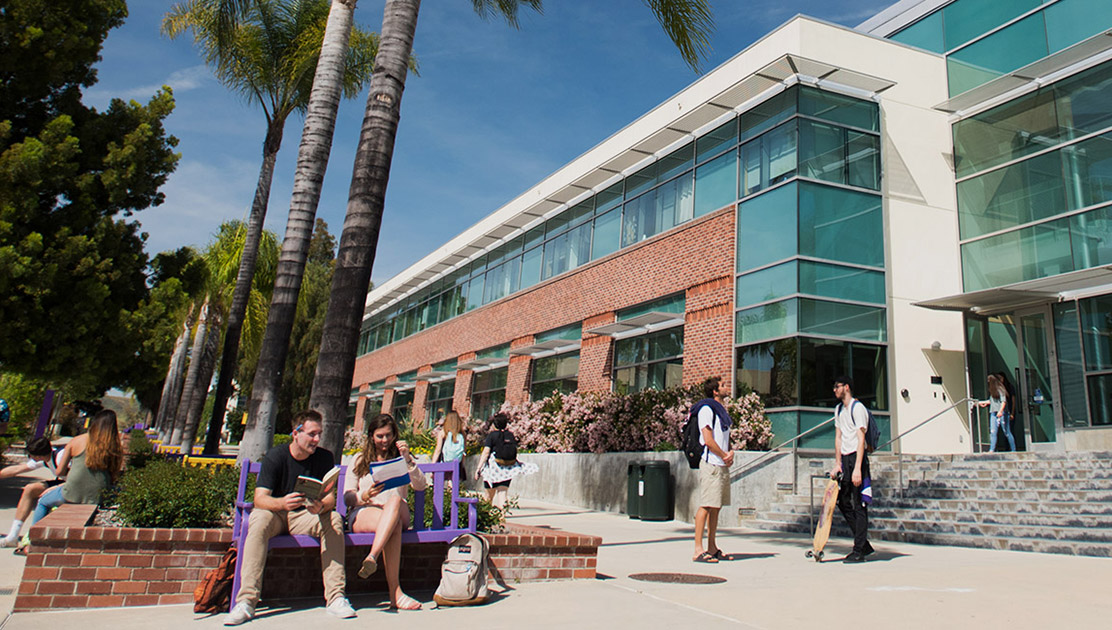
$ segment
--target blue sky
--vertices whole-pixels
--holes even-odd
[[[484,21],[474,14],[468,0],[424,0],[414,46],[422,74],[408,79],[373,279],[377,284],[397,273],[691,83],[698,77],[687,67],[641,0],[547,0],[544,15],[525,12],[518,31],[499,21]],[[166,126],[180,141],[181,162],[163,189],[167,202],[136,215],[149,235],[147,250],[151,254],[185,245],[204,247],[223,221],[246,217],[257,181],[265,122],[260,110],[224,89],[203,65],[188,36],[172,42],[159,34],[160,19],[174,3],[167,0],[130,0],[127,23],[109,34],[98,69],[100,82],[85,93],[86,103],[102,108],[114,97],[146,101],[162,84],[173,86],[177,106]],[[714,0],[717,28],[711,56],[702,69],[709,71],[799,12],[853,27],[889,4],[892,0]],[[318,214],[339,238],[366,93],[341,105],[332,154]],[[302,121],[297,115],[288,121],[271,191],[267,228],[283,236]],[[359,0],[355,20],[369,30],[380,31],[383,0]]]

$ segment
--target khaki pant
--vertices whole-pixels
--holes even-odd
[[[344,559],[343,519],[337,512],[329,511],[314,515],[305,510],[289,512],[275,512],[255,508],[249,516],[247,537],[242,551],[241,582],[236,603],[246,602],[254,606],[259,600],[262,577],[265,567],[269,540],[274,536],[287,533],[295,535],[310,535],[319,539],[321,546],[321,564],[326,602],[331,603],[335,597],[344,595],[346,585]]]

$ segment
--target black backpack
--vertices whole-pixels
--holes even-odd
[[[701,432],[699,428],[698,412],[705,405],[697,403],[692,408],[687,419],[681,428],[681,449],[688,462],[691,469],[699,469],[706,447],[701,442]],[[717,413],[714,418],[717,422]]]
[[[515,461],[517,456],[517,446],[515,436],[510,432],[502,429],[494,445],[494,457],[498,460],[509,462]]]
[[[871,453],[876,449],[879,443],[879,427],[873,415],[867,406],[854,398],[854,404],[861,404],[865,410],[867,415],[867,426],[865,434],[866,449],[866,453]],[[843,405],[840,402],[836,407],[836,415],[840,414]],[[852,416],[852,405],[851,407],[851,418]]]

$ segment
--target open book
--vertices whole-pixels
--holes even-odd
[[[302,494],[307,499],[313,501],[319,501],[336,491],[338,484],[340,471],[340,467],[336,466],[324,475],[323,479],[319,480],[308,476],[299,476],[293,492]]]
[[[402,456],[382,462],[370,462],[369,465],[372,478],[375,484],[383,484],[383,490],[389,489],[406,485],[410,483],[410,478],[407,464]]]

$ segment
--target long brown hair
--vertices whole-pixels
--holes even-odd
[[[987,378],[989,395],[994,398],[1005,400],[1007,397],[1007,393],[1006,388],[1000,378],[997,374],[989,374]]]
[[[459,415],[456,411],[452,410],[446,414],[444,422],[443,429],[446,439],[455,440],[454,436],[463,435],[463,423]]]
[[[368,425],[366,438],[363,449],[354,467],[353,471],[356,477],[361,477],[369,473],[370,462],[375,461],[375,451],[373,435],[378,429],[389,426],[395,439],[391,443],[387,453],[388,458],[397,458],[400,454],[395,443],[400,433],[396,422],[390,414],[381,413],[372,419]]]
[[[106,409],[97,413],[90,422],[85,459],[85,466],[91,470],[108,472],[114,482],[123,465],[123,450],[118,429],[116,412]]]

